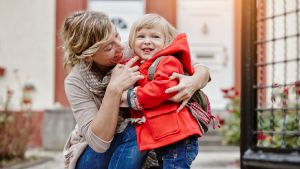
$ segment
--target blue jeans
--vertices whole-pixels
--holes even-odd
[[[160,168],[163,169],[175,169],[173,168],[180,169],[190,169],[190,166],[196,157],[197,156],[199,147],[198,146],[198,140],[196,136],[191,136],[187,138],[179,141],[175,143],[156,149],[155,150],[159,164]]]
[[[125,130],[121,133],[115,134],[115,135],[108,150],[103,153],[98,153],[93,150],[89,145],[83,153],[79,158],[76,165],[76,169],[134,169],[141,169],[147,157],[148,151],[140,152],[137,143],[137,138],[135,129],[133,125],[129,124]]]

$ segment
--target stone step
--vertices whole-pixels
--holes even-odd
[[[207,135],[211,136],[214,135],[219,135],[218,132],[219,134],[219,130],[217,128],[215,129],[214,130],[212,126],[210,126],[210,127],[206,133],[204,133],[204,136],[209,136]]]
[[[221,146],[221,143],[223,139],[223,136],[215,135],[216,136],[211,135],[213,136],[208,135],[204,135],[204,136],[199,138],[198,140],[199,144],[199,146]]]
[[[199,144],[199,152],[240,152],[240,147],[238,146],[200,146]]]

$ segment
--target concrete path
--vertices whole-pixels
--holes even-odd
[[[197,157],[193,163],[191,168],[194,169],[239,169],[240,167],[236,165],[239,160],[239,156],[240,156],[239,152],[199,152]]]
[[[58,151],[45,151],[41,149],[32,149],[27,151],[26,150],[25,156],[30,156],[35,155],[33,156],[47,157],[51,157],[54,159],[49,161],[48,161],[44,163],[34,166],[32,166],[25,169],[62,169],[64,168],[64,164],[63,155],[62,151],[56,152]]]
[[[199,151],[198,155],[194,162],[193,163],[191,168],[194,169],[237,169],[241,168],[235,165],[239,159],[239,154],[238,149],[233,149],[233,151],[221,152],[215,151]],[[51,157],[54,159],[53,160],[34,166],[32,166],[26,169],[63,169],[63,152],[44,151],[41,149],[32,149],[27,151],[25,155],[28,156],[34,155]],[[200,149],[201,150],[201,146]]]

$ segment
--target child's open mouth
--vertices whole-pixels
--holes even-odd
[[[148,53],[152,51],[154,49],[148,48],[143,48],[145,49],[141,49],[146,53]]]

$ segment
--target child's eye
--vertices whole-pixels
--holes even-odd
[[[159,38],[159,36],[153,36],[153,38]]]
[[[136,38],[144,38],[144,36],[142,35],[140,35]]]

